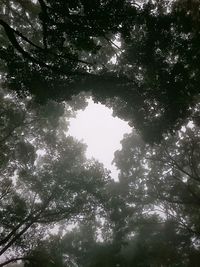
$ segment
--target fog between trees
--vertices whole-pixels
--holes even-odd
[[[0,59],[1,84],[0,93],[0,144],[1,148],[0,163],[0,244],[1,266],[21,261],[27,267],[45,266],[96,267],[100,266],[151,267],[199,266],[200,254],[199,248],[200,166],[199,101],[199,41],[200,37],[199,0],[171,1],[147,1],[139,5],[134,1],[113,0],[109,1],[54,1],[50,0],[26,1],[21,0],[7,1],[2,0],[0,7]],[[86,146],[66,134],[70,118],[74,116],[77,110],[86,108],[88,96],[114,109],[114,115],[128,121],[133,127],[132,133],[126,136],[122,142],[122,149],[116,152],[114,161],[120,172],[119,181],[115,182],[102,164],[95,160],[87,160],[85,153]],[[74,225],[73,230],[67,230],[69,225]],[[57,232],[51,231],[56,226]]]

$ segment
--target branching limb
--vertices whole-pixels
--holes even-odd
[[[37,259],[30,257],[17,257],[15,258],[14,258],[7,260],[2,263],[0,263],[0,267],[6,266],[7,265],[11,263],[13,263],[19,261],[30,261],[28,262],[33,261],[35,261],[33,262],[37,261]]]
[[[52,69],[53,67],[37,59],[31,55],[26,51],[22,48],[17,40],[15,35],[19,36],[20,37],[25,41],[38,50],[45,53],[54,55],[55,57],[59,57],[65,59],[67,59],[71,61],[89,65],[94,65],[91,63],[87,62],[83,60],[78,59],[68,56],[64,56],[58,55],[50,51],[47,51],[43,48],[35,44],[21,33],[19,31],[15,30],[11,27],[4,21],[1,18],[0,20],[0,24],[3,26],[8,38],[15,49],[19,52],[26,58],[37,64],[38,64],[44,67],[50,68]],[[54,70],[55,72],[55,67]]]
[[[176,160],[174,160],[174,159],[170,154],[166,148],[165,146],[165,151],[170,160],[171,160],[172,164],[174,164],[177,168],[178,170],[185,174],[190,178],[199,182],[199,179],[196,177],[195,177],[180,166]]]
[[[47,26],[45,21],[43,18],[42,22],[43,34],[43,42],[44,48],[46,51],[48,47],[47,40]],[[44,16],[47,17],[48,17],[47,11],[47,7],[44,1],[42,0],[38,0],[39,4],[40,4],[41,10]]]

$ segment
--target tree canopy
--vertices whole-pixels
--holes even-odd
[[[147,143],[133,130],[132,134],[127,135],[122,142],[122,149],[115,153],[115,163],[120,171],[119,181],[112,180],[108,171],[99,162],[92,160],[87,160],[85,156],[85,146],[67,135],[68,118],[74,115],[74,110],[78,107],[86,105],[81,95],[71,102],[71,107],[65,103],[58,103],[52,100],[43,105],[36,103],[30,96],[23,99],[9,91],[1,90],[1,149],[0,230],[0,249],[1,259],[0,266],[5,266],[10,263],[22,261],[25,267],[47,266],[52,267],[75,267],[80,266],[84,267],[117,266],[129,267],[134,266],[152,267],[163,266],[198,267],[200,258],[199,243],[200,236],[199,227],[199,142],[199,126],[193,121],[188,122],[174,135],[165,135],[163,141],[159,144],[151,145]],[[196,117],[199,109],[197,105],[191,117]]]
[[[79,143],[67,134],[68,123],[66,119],[73,115],[73,110],[63,103],[59,104],[53,101],[51,101],[42,106],[38,104],[36,105],[31,98],[25,100],[19,99],[15,95],[1,91],[1,137],[0,141],[1,149],[0,205],[0,255],[5,255],[14,254],[16,259],[19,255],[23,255],[34,246],[40,239],[45,237],[49,231],[56,223],[69,224],[75,221],[83,220],[85,216],[90,217],[94,216],[103,210],[104,191],[109,180],[109,176],[101,164],[92,160],[87,160],[85,154],[85,145]],[[78,100],[73,102],[80,104]]]
[[[198,0],[148,0],[144,1],[112,0],[36,0],[1,0],[0,11],[0,79],[0,267],[7,266],[13,262],[28,267],[199,267],[200,255],[200,121],[199,90],[200,74],[199,70],[200,8]],[[133,127],[132,133],[125,136],[121,142],[122,148],[115,152],[114,163],[119,171],[118,181],[113,180],[110,173],[101,163],[94,159],[87,159],[85,152],[87,146],[68,135],[69,120],[76,115],[76,111],[86,107],[88,95],[112,108],[114,115],[128,121]]]
[[[96,101],[100,101],[112,106],[116,115],[127,120],[142,133],[144,138],[150,142],[159,141],[164,133],[178,128],[190,112],[199,93],[199,15],[197,11],[199,7],[199,1],[194,0],[174,1],[145,1],[140,4],[136,1],[117,0],[103,1],[96,0],[90,1],[62,1],[40,0],[36,1],[2,0],[0,24],[1,25],[0,36],[2,45],[0,51],[2,77],[6,84],[21,95],[29,92],[36,97],[37,101],[42,103],[48,99],[59,100],[67,100],[82,91],[89,91]]]

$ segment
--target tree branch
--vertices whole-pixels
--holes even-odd
[[[194,156],[195,144],[193,139],[192,141],[191,148],[191,152],[189,156],[188,154],[189,159],[190,167],[191,170],[194,175],[192,176],[195,176],[197,181],[200,182],[200,176],[199,176],[196,162]]]
[[[0,263],[0,267],[2,267],[14,262],[21,260],[22,261],[38,261],[36,259],[29,257],[15,257],[17,258],[13,258],[6,261],[2,263]]]
[[[16,258],[10,259],[2,263],[0,263],[0,267],[2,267],[14,262],[21,260],[25,260],[27,258],[23,257],[18,257]]]
[[[10,185],[6,187],[4,191],[0,196],[0,200],[1,200],[12,191],[8,190],[12,187]]]
[[[8,242],[11,237],[16,233],[19,228],[23,226],[23,224],[27,222],[30,218],[30,215],[28,216],[23,220],[16,226],[14,228],[4,239],[0,241],[0,244],[1,246],[7,242]]]
[[[15,34],[20,37],[25,41],[35,48],[42,52],[46,54],[50,54],[56,57],[70,60],[71,61],[80,63],[88,65],[94,65],[93,63],[87,62],[83,60],[74,58],[69,56],[66,56],[58,55],[37,45],[30,40],[26,37],[20,32],[16,30],[11,27],[5,22],[1,19],[0,20],[0,24],[3,26],[6,33],[9,39],[12,44],[21,54],[30,59],[36,63],[41,65],[41,61],[40,61],[36,59],[23,49],[19,44],[15,36]],[[44,66],[48,67],[50,66],[46,65]]]
[[[166,147],[165,146],[165,151],[167,155],[171,161],[178,169],[180,171],[185,174],[192,179],[199,182],[199,179],[198,179],[191,174],[186,171],[178,164],[176,160],[173,159],[173,158],[168,151]]]
[[[30,214],[29,216],[18,225],[15,228],[9,235],[0,242],[3,244],[4,244],[8,241],[9,241],[5,246],[1,249],[0,254],[1,255],[9,249],[15,242],[17,240],[35,223],[36,223],[39,218],[41,215],[45,210],[49,204],[52,198],[54,190],[53,190],[51,194],[44,203],[41,208],[37,211],[35,215]],[[27,221],[27,223],[22,230],[17,233],[16,233],[18,229],[19,229],[26,223]],[[11,239],[10,241],[8,240],[10,239]],[[13,239],[12,237],[13,235]]]
[[[47,46],[47,26],[45,21],[44,20],[43,18],[42,20],[43,36],[43,44],[46,51],[48,47]],[[42,0],[38,0],[39,4],[40,4],[41,10],[46,18],[47,16],[48,18],[47,11],[47,7],[44,1]]]
[[[182,181],[183,180],[179,178],[174,175],[172,175],[172,177],[181,183],[189,192],[190,194],[191,192],[191,195],[199,202],[197,202],[200,206],[200,197],[193,191],[189,185]]]

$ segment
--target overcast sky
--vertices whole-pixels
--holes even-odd
[[[75,119],[71,119],[70,123],[69,134],[73,136],[87,144],[88,148],[86,154],[88,158],[94,157],[104,164],[104,166],[112,171],[113,178],[117,179],[117,172],[115,167],[111,163],[114,157],[114,152],[121,148],[120,141],[125,133],[130,133],[131,129],[128,125],[128,123],[123,121],[116,117],[112,117],[112,110],[100,104],[95,104],[90,98],[88,107],[83,111],[79,111]]]

